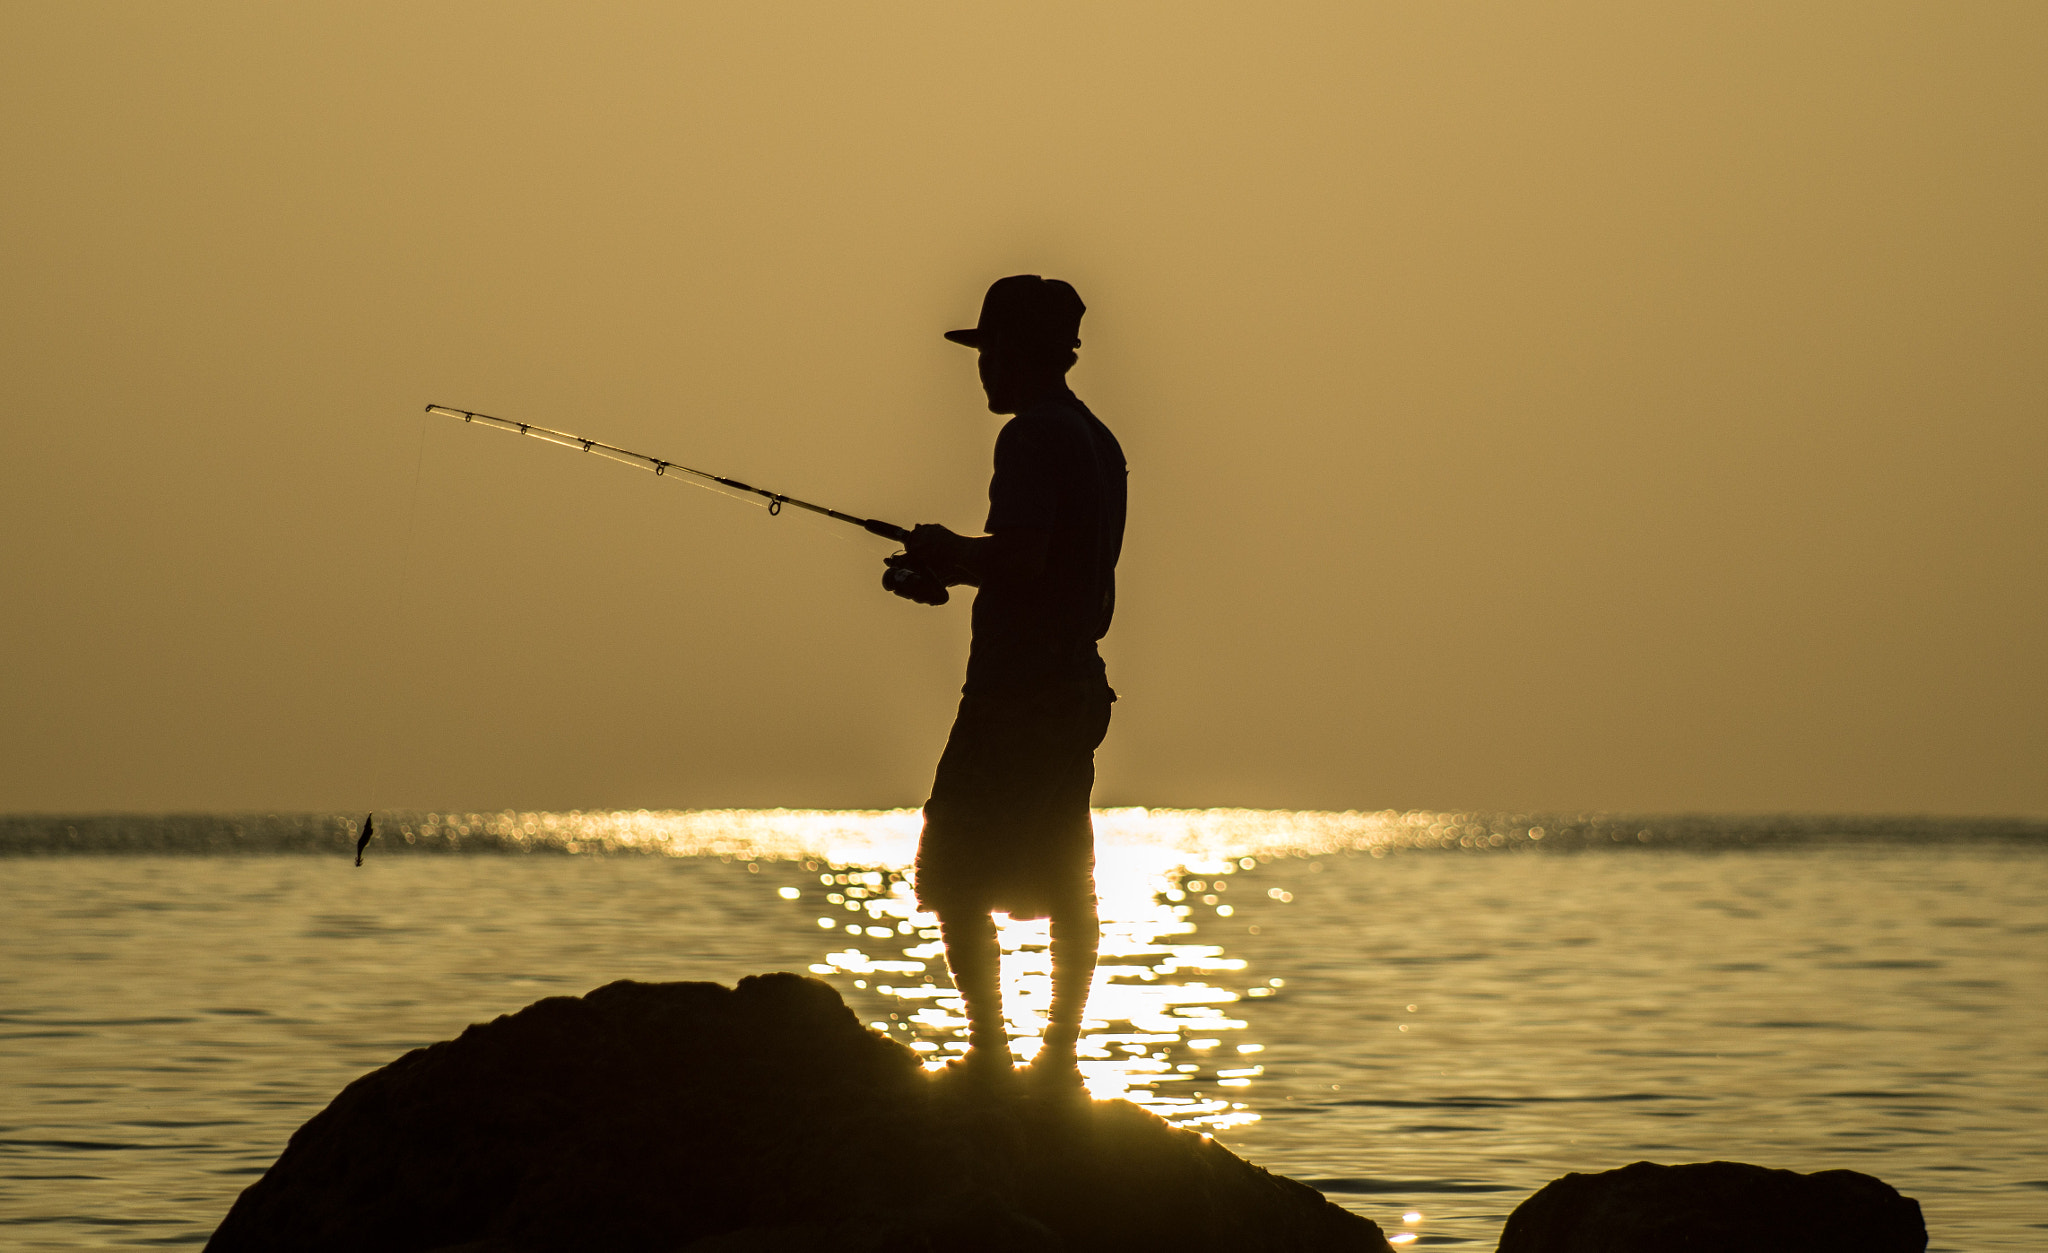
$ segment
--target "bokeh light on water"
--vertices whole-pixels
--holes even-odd
[[[1264,997],[1280,982],[1256,983],[1242,957],[1231,956],[1221,944],[1196,942],[1196,909],[1229,918],[1228,876],[1255,859],[1188,859],[1178,848],[1126,835],[1101,849],[1097,875],[1103,938],[1080,1049],[1082,1071],[1094,1097],[1131,1099],[1180,1124],[1217,1128],[1253,1121],[1245,1101],[1231,1098],[1263,1071],[1254,1058],[1263,1045],[1241,1037],[1248,1024],[1230,1008],[1243,997]],[[936,1067],[967,1049],[965,1008],[946,976],[937,918],[917,910],[902,865],[862,866],[807,859],[797,865],[815,880],[780,894],[819,909],[818,926],[842,942],[809,969],[822,976],[848,976],[901,1006],[870,1025],[903,1040]],[[1013,1051],[1020,1062],[1035,1056],[1047,1024],[1052,991],[1049,922],[999,919],[1004,1005]]]
[[[1350,849],[1379,854],[1405,847],[1496,847],[1544,840],[1542,827],[1516,826],[1504,832],[1458,814],[1122,809],[1097,811],[1097,888],[1103,935],[1080,1048],[1083,1076],[1096,1099],[1128,1099],[1179,1125],[1214,1130],[1258,1121],[1247,1092],[1264,1073],[1259,1056],[1265,1047],[1234,1006],[1281,992],[1285,979],[1262,975],[1220,941],[1230,934],[1256,934],[1256,924],[1233,925],[1232,877],[1266,859]],[[896,1007],[869,1023],[921,1053],[933,1069],[967,1050],[967,1019],[946,971],[936,916],[916,910],[909,876],[921,823],[919,811],[760,811],[436,814],[399,824],[397,839],[432,846],[742,858],[771,877],[792,908],[812,911],[824,942],[810,972],[877,993]],[[1004,1007],[1012,1049],[1020,1063],[1034,1057],[1047,1024],[1051,986],[1048,922],[999,919]],[[1292,892],[1275,886],[1269,899],[1287,904]]]
[[[1257,1121],[1246,1092],[1264,1072],[1258,1056],[1265,1048],[1234,1008],[1242,1001],[1273,996],[1285,980],[1262,976],[1220,940],[1257,927],[1233,923],[1233,877],[1275,855],[1339,847],[1388,846],[1413,836],[1417,825],[1395,816],[1119,809],[1098,812],[1096,879],[1103,935],[1080,1048],[1082,1072],[1093,1097],[1138,1102],[1178,1125],[1214,1130]],[[916,909],[910,876],[921,819],[916,810],[887,811],[438,815],[400,824],[398,839],[452,844],[482,841],[569,852],[632,852],[742,859],[773,881],[778,898],[814,917],[822,949],[810,972],[877,994],[894,1007],[869,1025],[903,1042],[936,1069],[967,1050],[967,1019],[948,976],[936,917]],[[1013,1052],[1020,1063],[1035,1057],[1046,1026],[1052,992],[1049,923],[998,916],[1004,1007]],[[1268,888],[1270,901],[1291,902],[1291,891]]]

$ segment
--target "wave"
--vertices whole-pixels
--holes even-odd
[[[1123,808],[1096,811],[1097,840],[1106,851],[1121,846],[1175,849],[1195,859],[1329,855],[1339,853],[1588,851],[1659,848],[1710,851],[1845,845],[1930,846],[1986,843],[2048,850],[2048,820],[1911,816],[1533,814]],[[710,856],[764,860],[826,859],[838,864],[903,864],[914,848],[920,819],[917,810],[506,811],[491,812],[379,812],[372,856],[427,853]],[[0,815],[0,855],[183,855],[344,854],[352,851],[361,816],[335,813]]]

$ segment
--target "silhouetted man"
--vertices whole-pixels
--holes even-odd
[[[1090,808],[1094,751],[1105,735],[1114,699],[1097,649],[1114,613],[1114,573],[1125,525],[1126,465],[1116,438],[1067,387],[1085,305],[1066,282],[1019,274],[990,287],[976,327],[945,333],[948,340],[978,349],[980,378],[992,413],[1012,416],[997,436],[985,537],[964,537],[934,523],[916,527],[906,546],[908,558],[950,585],[975,586],[971,651],[959,710],[926,805],[915,876],[919,903],[940,918],[948,963],[970,1021],[970,1051],[962,1067],[971,1077],[1001,1076],[1012,1069],[1001,1004],[997,934],[992,912],[1051,920],[1053,979],[1051,1021],[1032,1070],[1047,1079],[1078,1083],[1076,1049],[1099,944]]]

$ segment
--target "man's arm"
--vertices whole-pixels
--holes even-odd
[[[1052,534],[1048,528],[1020,526],[1005,527],[994,534],[977,537],[962,536],[939,524],[922,524],[914,528],[905,546],[909,555],[951,585],[986,586],[991,582],[1007,583],[1032,581],[1044,573]]]

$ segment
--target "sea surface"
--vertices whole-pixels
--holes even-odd
[[[2048,823],[1950,820],[1104,810],[1097,817],[1105,938],[1084,1063],[1095,1095],[1133,1099],[1377,1220],[1400,1245],[1491,1249],[1512,1206],[1556,1175],[1648,1161],[1738,1160],[1805,1171],[1847,1167],[1879,1176],[1921,1202],[1935,1250],[2048,1250]],[[808,970],[834,983],[862,1018],[938,1063],[964,1046],[932,919],[914,912],[904,877],[918,826],[915,812],[383,814],[362,868],[351,865],[356,816],[0,817],[0,1249],[198,1245],[297,1128],[350,1080],[408,1050],[549,995],[578,994],[615,979],[731,981],[762,970]],[[1047,992],[1044,924],[1006,924],[1005,984],[1018,1056],[1035,1049]]]

